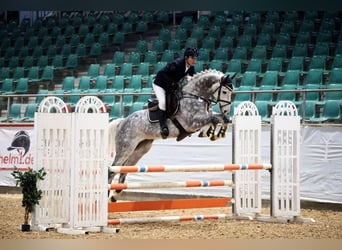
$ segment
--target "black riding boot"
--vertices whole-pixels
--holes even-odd
[[[159,109],[159,118],[161,133],[163,139],[166,139],[169,134],[169,131],[167,126],[166,123],[167,116],[166,115],[166,111],[162,110]]]

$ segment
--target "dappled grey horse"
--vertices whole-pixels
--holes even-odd
[[[230,108],[232,89],[233,91],[232,78],[236,75],[230,76],[219,71],[210,69],[200,72],[185,80],[177,94],[177,106],[173,115],[168,118],[167,123],[169,130],[169,138],[177,138],[177,141],[184,139],[186,136],[199,131],[204,128],[210,128],[206,131],[201,131],[200,135],[206,134],[212,141],[225,136],[229,120],[228,116]],[[120,118],[112,121],[109,125],[109,152],[115,152],[115,157],[112,166],[131,166],[136,165],[140,158],[148,152],[151,148],[153,141],[161,138],[159,122],[153,120],[153,108],[136,111],[125,118]],[[108,178],[108,183],[111,184],[115,174],[109,171]],[[220,113],[213,112],[213,105],[218,103],[220,108]],[[119,183],[124,183],[126,174],[120,174]],[[115,195],[110,198],[115,201],[121,190],[116,190]],[[216,133],[216,126],[221,126]]]

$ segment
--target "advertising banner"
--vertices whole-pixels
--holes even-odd
[[[23,171],[29,168],[34,168],[35,140],[34,142],[34,127],[8,127],[6,128],[1,128],[0,131],[0,186],[15,186],[15,181],[11,174],[14,168],[15,167]]]

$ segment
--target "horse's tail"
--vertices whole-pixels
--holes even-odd
[[[114,120],[109,123],[108,134],[108,154],[112,160],[113,158],[114,160],[115,152],[115,138],[117,129],[120,123],[123,119],[124,118],[119,118]]]

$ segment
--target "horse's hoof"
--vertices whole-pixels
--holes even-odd
[[[198,135],[198,137],[207,137],[205,136],[203,131],[201,131]]]

